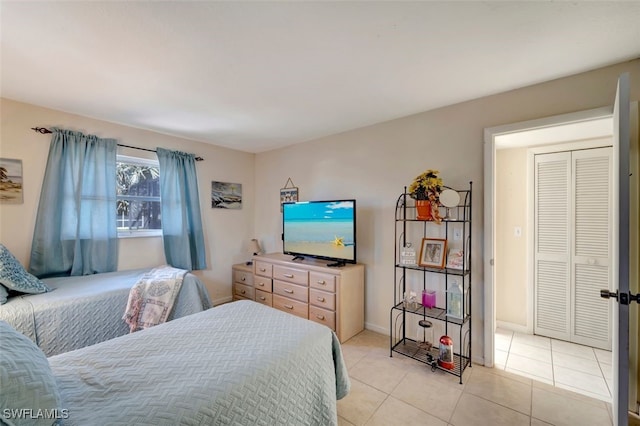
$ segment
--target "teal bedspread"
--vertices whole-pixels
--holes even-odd
[[[127,334],[130,329],[122,318],[126,308],[130,289],[148,269],[141,269],[82,276],[52,278],[43,280],[53,291],[47,293],[12,297],[6,304],[0,306],[0,318],[31,339],[49,356],[77,349]],[[205,286],[194,274],[187,274],[168,320],[203,311],[212,306]]]
[[[326,327],[250,301],[237,301],[82,349],[49,358],[68,417],[64,424],[77,425],[331,425],[337,424],[336,400],[348,394],[350,385],[339,342],[334,333]]]

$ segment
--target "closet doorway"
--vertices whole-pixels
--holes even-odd
[[[612,336],[612,319],[611,304],[602,303],[598,290],[611,287],[612,274],[612,146],[587,149],[556,151],[552,146],[534,150],[533,180],[533,237],[530,241],[534,258],[533,278],[533,334],[585,345],[610,351]]]
[[[602,295],[612,297],[621,296],[608,302],[612,303],[612,374],[613,378],[612,399],[614,424],[627,425],[627,410],[636,411],[637,379],[636,374],[630,374],[630,365],[637,365],[637,354],[638,318],[635,312],[630,312],[628,301],[628,292],[639,292],[635,285],[638,275],[638,256],[640,217],[638,213],[639,182],[638,163],[640,156],[638,152],[640,114],[637,102],[629,102],[629,76],[626,72],[619,77],[613,111],[607,108],[563,115],[485,129],[484,232],[484,326],[484,364],[488,367],[495,366],[496,330],[500,325],[496,320],[496,297],[498,292],[494,265],[504,260],[496,255],[496,226],[499,222],[498,215],[499,207],[496,202],[496,188],[498,180],[496,173],[496,155],[505,136],[554,131],[557,127],[591,124],[603,124],[611,130],[602,137],[612,136],[614,180],[613,197],[613,272],[612,289],[602,291]],[[527,307],[526,318],[532,317]],[[529,252],[527,258],[534,259]],[[522,139],[531,139],[525,135]],[[527,294],[527,300],[533,299]]]
[[[575,179],[572,169],[579,170],[578,183],[584,186],[600,186],[601,176],[595,181],[584,178],[584,163],[592,153],[612,144],[612,123],[610,111],[597,110],[578,117],[571,115],[558,118],[557,124],[546,122],[526,124],[526,130],[509,129],[495,138],[493,215],[494,250],[488,260],[495,259],[495,265],[489,265],[494,274],[492,299],[494,308],[493,353],[485,355],[485,362],[491,357],[493,366],[543,382],[611,402],[612,352],[585,347],[592,342],[571,343],[572,318],[582,318],[583,310],[571,308],[572,262],[584,260],[586,267],[595,262],[589,257],[583,259],[570,255],[573,235],[570,217],[576,208],[571,201]],[[544,289],[536,288],[536,264],[542,267],[537,272],[551,276],[551,287],[547,289],[545,304],[538,304],[536,298],[545,296]],[[535,255],[536,216],[543,227],[541,248],[547,249]],[[536,169],[542,172],[543,182],[536,187]],[[608,319],[604,325],[606,334],[610,336],[613,326]],[[578,325],[577,335],[586,334],[580,327],[585,323],[573,320],[573,324]],[[543,207],[537,217],[535,205],[541,200]],[[578,205],[582,210],[583,196],[581,192]],[[578,284],[584,283],[584,275],[579,275]],[[608,311],[608,304],[598,302],[601,307]],[[592,295],[599,297],[598,286]],[[599,206],[611,205],[604,200]],[[546,334],[544,325],[553,332]],[[596,216],[602,213],[594,206]]]

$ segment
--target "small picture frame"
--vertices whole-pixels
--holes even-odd
[[[0,158],[0,204],[23,204],[23,183],[22,160],[18,159]]]
[[[212,208],[231,209],[242,209],[242,183],[236,183],[212,181],[211,190],[211,197],[212,201],[211,206]]]
[[[445,266],[447,242],[447,239],[427,238],[423,238],[422,240],[419,263],[420,266],[434,268],[443,269]]]
[[[281,204],[285,203],[286,202],[297,202],[298,200],[298,188],[296,187],[292,187],[290,188],[284,188],[280,189],[280,200]]]
[[[283,204],[290,202],[295,202],[299,201],[299,189],[294,184],[290,177],[287,181],[284,187],[280,189],[280,211],[283,212]]]
[[[446,267],[451,269],[462,270],[464,263],[465,269],[468,269],[468,262],[465,258],[465,254],[464,250],[456,248],[450,248],[448,253]]]

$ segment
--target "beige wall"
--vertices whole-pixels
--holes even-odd
[[[290,176],[300,190],[301,199],[323,199],[337,197],[355,197],[358,202],[358,260],[366,265],[366,307],[365,320],[368,328],[388,333],[390,308],[393,302],[394,204],[404,185],[409,184],[414,176],[428,168],[439,169],[446,185],[457,187],[465,186],[469,180],[474,181],[473,214],[473,326],[472,347],[474,360],[483,360],[483,264],[482,260],[483,216],[483,129],[489,127],[612,105],[618,76],[625,71],[631,72],[631,99],[640,100],[640,59],[586,73],[499,94],[427,112],[260,154],[256,158],[256,234],[270,251],[281,251],[281,221],[278,205],[278,191]]]
[[[527,170],[528,148],[500,149],[496,153],[496,197],[495,201],[496,229],[495,247],[496,255],[495,274],[496,290],[496,321],[510,324],[520,331],[524,331],[527,325],[527,289],[528,285],[527,262],[527,249],[529,242],[529,236],[527,231],[528,187]],[[521,236],[516,236],[514,231],[517,226],[521,229]]]
[[[35,126],[63,126],[117,139],[136,146],[176,148],[202,155],[206,160],[198,166],[210,269],[201,273],[215,298],[230,296],[230,264],[246,259],[242,250],[248,238],[257,237],[268,251],[281,251],[281,218],[279,206],[279,190],[290,176],[299,189],[301,200],[352,197],[358,199],[358,260],[366,265],[365,320],[368,328],[388,333],[389,310],[393,302],[394,204],[398,196],[414,176],[428,168],[439,169],[446,185],[462,188],[474,180],[473,231],[473,361],[482,361],[484,335],[483,294],[483,128],[612,105],[618,74],[631,72],[631,100],[640,100],[640,59],[589,72],[418,114],[269,152],[252,155],[5,100],[0,104],[2,121],[0,153],[3,157],[24,159],[25,205],[0,207],[0,238],[23,262],[28,259],[38,194],[46,157],[47,136],[35,134],[29,128]],[[243,183],[245,204],[242,211],[215,211],[209,208],[209,186],[211,179]],[[147,266],[162,259],[158,240],[121,241],[121,262],[128,267]]]
[[[254,186],[254,155],[134,128],[119,125],[5,99],[1,99],[0,156],[4,158],[21,159],[23,163],[24,193],[24,203],[17,205],[0,204],[0,241],[9,248],[24,265],[28,265],[36,213],[51,135],[42,135],[30,130],[31,126],[48,127],[56,126],[115,139],[124,144],[153,149],[159,146],[193,153],[203,157],[205,161],[197,163],[199,191],[207,254],[208,269],[195,273],[205,282],[213,300],[231,300],[231,264],[247,260],[243,251],[253,236]],[[129,238],[119,240],[119,270],[156,266],[165,263],[161,237]],[[212,209],[210,194],[212,180],[243,183],[243,208],[239,210]],[[135,156],[156,156],[143,151],[118,148],[120,153]]]

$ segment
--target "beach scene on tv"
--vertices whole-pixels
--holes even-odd
[[[334,201],[332,202],[320,202],[284,204],[284,251],[323,257],[334,258],[353,261],[355,248],[354,201]]]

